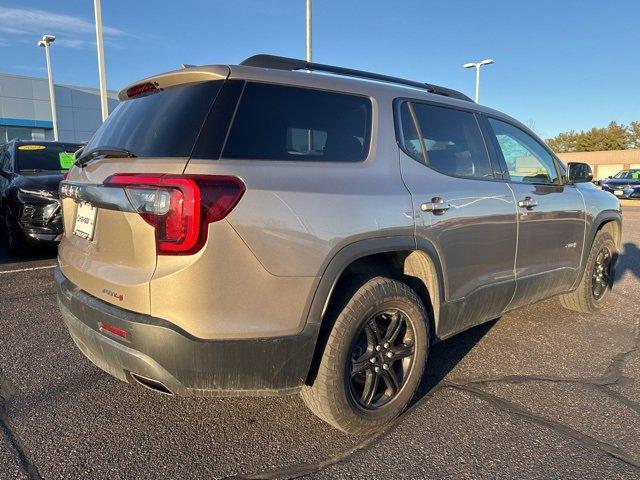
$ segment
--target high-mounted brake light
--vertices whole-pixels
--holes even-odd
[[[166,174],[115,174],[105,180],[105,186],[123,187],[132,205],[145,221],[155,228],[157,249],[159,254],[191,254],[200,250],[206,241],[207,225],[225,218],[236,205],[244,193],[246,188],[243,182],[237,177],[225,176],[172,175]]]
[[[139,84],[133,86],[126,90],[126,94],[129,99],[133,98],[151,94],[161,90],[157,87],[157,84],[149,82],[145,83]]]

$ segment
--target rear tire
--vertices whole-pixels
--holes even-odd
[[[8,208],[4,210],[4,231],[9,255],[14,258],[19,259],[26,255],[27,249],[23,239],[21,239],[14,221],[12,219],[10,210]]]
[[[428,316],[422,301],[409,286],[399,281],[383,277],[377,277],[363,283],[337,314],[333,328],[329,335],[313,386],[304,386],[301,395],[308,408],[316,415],[329,424],[347,433],[362,434],[377,430],[400,415],[414,395],[422,376],[429,350],[429,325]]]
[[[559,296],[560,303],[564,308],[578,312],[591,314],[597,312],[604,306],[605,300],[612,286],[615,274],[615,263],[618,253],[615,242],[610,234],[600,230],[594,239],[580,282],[576,290]]]

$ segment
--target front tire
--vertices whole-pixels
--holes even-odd
[[[603,231],[599,231],[594,239],[583,274],[577,289],[569,293],[561,295],[559,299],[561,304],[564,308],[582,313],[592,314],[600,310],[604,305],[604,301],[611,289],[615,274],[615,264],[618,254],[616,245],[611,235]]]
[[[22,238],[21,239],[14,221],[13,223],[9,208],[6,208],[4,212],[4,231],[9,255],[13,258],[18,259],[26,255],[27,249]]]
[[[337,315],[333,328],[329,336],[316,378],[312,386],[304,386],[301,395],[308,408],[321,419],[342,431],[353,434],[363,434],[377,430],[397,417],[406,407],[412,398],[421,379],[429,350],[429,327],[428,316],[422,301],[409,286],[399,281],[383,277],[376,277],[361,285]]]

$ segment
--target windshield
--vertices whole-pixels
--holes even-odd
[[[32,143],[28,144],[18,144],[16,148],[17,160],[17,171],[57,171],[68,170],[73,162],[73,153],[80,148],[81,144],[69,143]]]
[[[623,171],[622,171],[616,174],[613,178],[620,179],[630,179],[639,180],[640,178],[640,169],[633,169],[635,170]]]
[[[119,104],[85,147],[84,152],[89,152],[97,148],[125,149],[138,157],[186,157],[190,155],[198,134],[223,82],[218,80],[169,88],[152,94],[124,101]]]

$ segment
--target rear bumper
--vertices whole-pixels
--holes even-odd
[[[263,339],[223,340],[204,340],[193,337],[167,321],[121,309],[87,294],[71,283],[56,266],[55,279],[59,307],[71,336],[78,347],[95,365],[117,378],[130,383],[135,381],[162,391],[158,383],[172,394],[189,396],[278,395],[294,393],[302,386],[307,376],[317,337],[317,329],[311,326],[294,336]],[[101,330],[99,322],[105,322],[128,333],[125,339]]]

